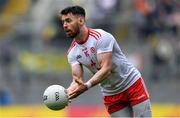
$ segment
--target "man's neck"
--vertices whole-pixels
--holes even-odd
[[[83,26],[80,30],[79,35],[76,37],[75,38],[76,42],[81,43],[85,41],[88,35],[88,28],[85,26]]]

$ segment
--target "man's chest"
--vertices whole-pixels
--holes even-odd
[[[76,49],[75,53],[74,53],[78,62],[88,67],[93,68],[97,68],[95,69],[99,68],[99,66],[97,56],[97,50],[95,46],[94,45],[91,45],[87,46],[77,46]]]

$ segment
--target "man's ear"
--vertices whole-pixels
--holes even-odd
[[[85,21],[86,20],[82,17],[79,17],[79,23],[83,25]]]

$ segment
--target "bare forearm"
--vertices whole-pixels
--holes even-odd
[[[82,81],[83,81],[83,78],[81,77],[73,76],[73,79],[68,89],[71,90],[75,90],[73,89],[77,88],[78,85],[75,80]]]
[[[101,82],[105,79],[106,79],[107,76],[111,73],[110,69],[100,69],[89,81],[92,85],[93,86],[94,86],[100,83]]]
[[[111,73],[112,65],[112,52],[104,52],[106,53],[101,53],[97,55],[97,58],[99,63],[101,67],[101,69],[89,80],[86,84],[89,89],[91,86],[94,86],[98,84],[103,81],[103,80],[107,78],[107,76]]]
[[[75,86],[77,83],[73,80],[70,85],[71,86]]]
[[[67,90],[70,91],[74,90],[75,88],[76,90],[77,84],[74,80],[73,80]]]

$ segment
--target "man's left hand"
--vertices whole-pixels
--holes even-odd
[[[75,98],[86,91],[87,90],[89,89],[87,87],[82,80],[75,80],[75,81],[78,85],[77,89],[73,90],[72,92],[68,94],[68,98],[71,99]]]

